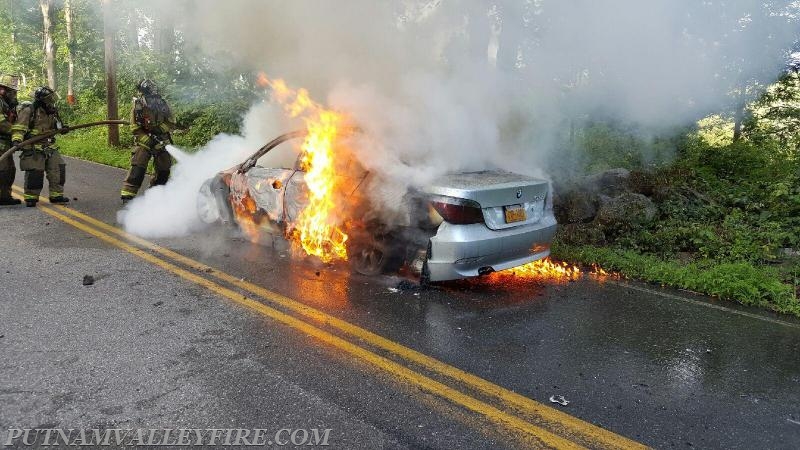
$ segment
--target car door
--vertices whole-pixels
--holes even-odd
[[[292,223],[296,222],[301,212],[308,205],[308,188],[305,179],[305,172],[300,170],[295,170],[288,182],[285,189],[285,215],[287,223]]]
[[[287,186],[295,171],[291,169],[273,168],[269,168],[254,166],[245,174],[246,188],[250,196],[254,201],[258,210],[263,211],[271,222],[282,225],[285,223],[285,204],[284,200]]]

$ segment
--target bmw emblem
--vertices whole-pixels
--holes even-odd
[[[516,198],[519,199],[522,197],[523,193],[522,189],[518,189],[516,193]]]

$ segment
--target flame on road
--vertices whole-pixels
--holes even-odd
[[[524,278],[541,280],[562,281],[578,280],[581,276],[581,271],[579,267],[565,262],[558,262],[551,260],[549,257],[544,259],[535,261],[524,265],[492,274],[492,277],[499,278],[511,276],[518,278]]]
[[[341,129],[345,127],[346,118],[343,114],[326,109],[311,99],[306,89],[290,89],[282,79],[271,80],[262,72],[256,81],[260,86],[271,88],[273,99],[282,105],[286,113],[292,117],[300,117],[305,123],[308,134],[301,146],[301,170],[305,171],[305,180],[308,190],[308,202],[291,228],[288,238],[301,246],[305,253],[319,257],[324,262],[347,259],[347,235],[341,228],[342,218],[337,216],[335,195],[338,190],[335,159],[336,141]]]
[[[579,266],[565,262],[552,260],[548,257],[527,264],[510,269],[494,273],[490,275],[490,281],[495,282],[503,282],[509,279],[559,282],[574,281],[582,278],[584,273]],[[585,273],[597,281],[603,281],[609,278],[617,279],[621,277],[617,274],[612,272],[608,272],[596,264],[591,264],[589,271]]]

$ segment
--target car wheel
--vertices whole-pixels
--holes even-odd
[[[213,178],[204,182],[200,189],[196,204],[197,213],[202,222],[209,224],[219,221],[221,217],[220,210],[215,197],[212,191],[211,186],[213,182]]]
[[[382,274],[387,265],[389,260],[389,256],[385,245],[378,242],[374,242],[357,247],[352,258],[353,266],[357,273],[369,276],[373,276]]]

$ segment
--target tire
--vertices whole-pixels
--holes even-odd
[[[398,270],[403,263],[403,258],[397,256],[395,250],[382,239],[372,239],[371,241],[355,246],[353,253],[350,257],[352,266],[354,270],[362,275],[373,276]]]
[[[368,276],[374,276],[382,274],[388,265],[390,257],[387,247],[381,242],[374,241],[369,243],[357,246],[351,257],[354,270],[358,273]]]

